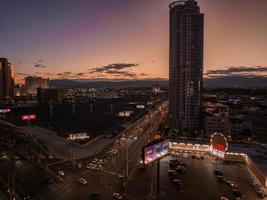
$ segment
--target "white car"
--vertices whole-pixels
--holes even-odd
[[[121,179],[125,177],[121,174],[119,174],[118,177],[119,178]]]
[[[101,170],[102,166],[101,165],[97,165],[95,168],[95,170],[98,170],[96,171]]]
[[[113,193],[113,198],[118,199],[122,199],[122,195],[121,195],[118,193]]]
[[[81,178],[78,180],[81,184],[86,185],[87,183],[86,179],[82,178]]]
[[[64,171],[60,170],[58,172],[59,177],[60,176],[64,176],[65,175]]]
[[[16,160],[19,160],[20,158],[20,157],[15,155],[12,157]]]

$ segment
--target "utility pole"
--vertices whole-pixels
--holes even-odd
[[[157,160],[157,195],[159,195],[160,191],[160,160]]]
[[[91,102],[90,107],[90,113],[93,113],[93,104]]]
[[[125,180],[128,180],[129,172],[129,163],[128,152],[128,148],[129,148],[127,145],[126,154],[126,175],[127,179]]]

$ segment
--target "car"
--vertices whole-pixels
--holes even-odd
[[[226,182],[226,179],[222,176],[219,175],[216,177],[218,182]]]
[[[60,176],[64,176],[65,175],[64,171],[60,170],[56,173]]]
[[[168,170],[168,174],[173,176],[177,175],[177,172],[174,170]]]
[[[47,184],[51,184],[55,181],[52,177],[48,177],[43,181]]]
[[[53,155],[49,155],[48,157],[50,160],[54,159]]]
[[[239,186],[233,181],[228,181],[230,180],[226,181],[229,186],[233,188],[237,188]]]
[[[246,196],[238,190],[237,189],[233,189],[233,193],[236,197],[243,198]]]
[[[89,197],[89,200],[98,200],[100,198],[100,194],[96,193],[91,193]]]
[[[102,167],[101,165],[95,165],[97,166],[93,169],[99,171],[100,169],[101,171]]]
[[[122,199],[123,198],[121,194],[117,193],[113,193],[112,197],[113,195],[113,199]]]
[[[259,188],[256,190],[257,195],[259,198],[263,198],[267,197],[267,194],[263,189]]]
[[[123,179],[124,177],[124,176],[120,174],[119,173],[118,178]]]
[[[185,167],[186,169],[187,165],[184,163],[186,162],[181,161],[180,160],[179,165]]]
[[[14,160],[19,160],[21,158],[19,156],[15,155],[13,156]]]
[[[222,197],[221,195],[220,200],[229,200],[229,199],[223,196]]]
[[[223,176],[223,174],[219,169],[215,169],[214,172],[214,173],[217,177],[218,175]]]
[[[78,180],[81,184],[86,185],[87,184],[87,180],[83,178],[79,178]]]
[[[46,156],[42,154],[39,156],[43,159],[47,158],[46,157]]]
[[[178,183],[182,183],[182,180],[178,179],[173,179],[173,183],[180,184]]]
[[[194,155],[191,156],[193,160],[194,159],[197,157]]]
[[[30,200],[31,198],[30,194],[24,191],[20,191],[18,192],[18,196],[19,196],[21,200]]]
[[[187,169],[183,166],[179,165],[180,166],[177,166],[176,170],[185,170]]]

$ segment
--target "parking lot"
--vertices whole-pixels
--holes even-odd
[[[192,154],[184,153],[180,153],[175,156],[170,156],[163,158],[160,162],[160,200],[178,199],[185,200],[189,199],[204,200],[218,200],[223,196],[230,200],[233,199],[237,199],[238,194],[234,194],[233,189],[236,189],[244,195],[244,199],[252,200],[259,199],[251,183],[251,181],[255,180],[245,165],[241,164],[227,164],[208,155],[204,155],[203,159],[192,156]],[[128,185],[127,190],[128,195],[134,199],[141,199],[148,196],[152,190],[155,195],[156,187],[156,164],[154,164],[149,166],[144,169],[140,169],[136,171]],[[183,174],[182,170],[180,170],[177,175],[168,171],[173,169],[170,165],[170,160],[176,159],[180,162],[184,163],[186,169]],[[213,171],[217,168],[222,174],[225,180],[223,181],[217,180],[217,177]],[[233,187],[233,182],[237,187]]]

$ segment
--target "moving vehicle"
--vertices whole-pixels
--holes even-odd
[[[236,197],[243,198],[246,196],[238,190],[237,189],[233,189],[233,193]]]
[[[118,193],[113,193],[112,197],[113,195],[113,199],[122,199],[122,195]]]
[[[83,178],[81,178],[78,180],[81,184],[86,185],[87,184],[87,180]]]
[[[57,172],[59,176],[64,176],[65,175],[64,171],[60,170]]]
[[[222,176],[218,175],[220,176],[217,176],[217,181],[220,182],[226,182],[226,179]]]
[[[48,184],[52,184],[54,181],[54,179],[50,177],[47,177],[44,181],[44,183]]]

